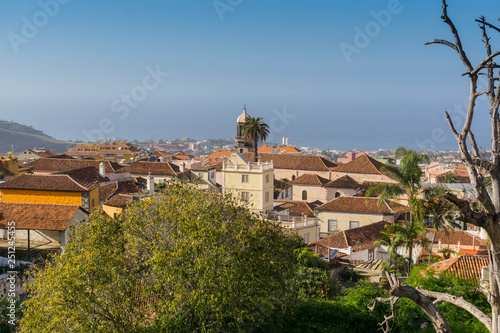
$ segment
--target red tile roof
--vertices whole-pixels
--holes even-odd
[[[80,184],[87,188],[91,188],[95,184],[109,181],[108,177],[102,177],[97,169],[92,166],[87,167],[54,173],[51,175],[67,175],[69,176]]]
[[[319,156],[306,155],[294,154],[277,154],[265,153],[263,154],[259,154],[259,157],[262,162],[269,162],[273,161],[273,165],[274,169],[304,170],[305,171],[331,171],[338,165],[335,163],[327,160]],[[253,160],[253,153],[244,153],[243,156],[248,160]]]
[[[313,249],[318,245],[318,247],[345,249],[352,245],[353,251],[361,251],[366,249],[370,249],[374,247],[373,243],[382,237],[379,231],[383,231],[388,222],[384,221],[374,223],[360,227],[337,232],[308,245]],[[325,255],[327,253],[322,253],[326,249],[320,250],[319,248],[319,252]]]
[[[334,169],[331,171],[340,172],[352,173],[369,174],[382,174],[380,169],[384,164],[364,154],[352,161],[344,164],[340,164]]]
[[[85,167],[92,166],[99,170],[99,164],[102,162],[104,165],[106,174],[114,172],[122,168],[122,166],[114,162],[107,161],[103,160],[83,159],[73,159],[51,158],[41,158],[36,160],[30,164],[33,168],[34,172],[42,172],[47,171],[51,172],[64,171],[81,168]]]
[[[317,185],[321,186],[326,184],[331,181],[327,179],[320,176],[316,174],[304,174],[291,181],[290,183],[294,185]]]
[[[474,236],[464,230],[453,230],[448,233],[444,230],[440,229],[436,235],[434,242],[437,243],[440,241],[442,245],[450,243],[457,246],[460,241],[460,245],[471,246],[475,246],[479,247],[481,245],[486,245],[487,241],[480,238],[481,237]],[[428,238],[432,241],[432,235],[436,230],[429,228],[427,232],[431,234]]]
[[[425,271],[432,270],[437,274],[448,273],[458,277],[467,278],[473,278],[480,281],[481,275],[481,271],[482,267],[489,265],[489,261],[488,256],[476,256],[462,255],[439,262],[429,266]]]
[[[326,184],[325,183],[325,187],[341,188],[346,189],[354,189],[360,186],[354,179],[347,175],[344,176],[331,181]]]
[[[177,165],[166,162],[151,162],[139,161],[137,162],[133,162],[132,164],[117,171],[117,173],[129,172],[132,174],[148,175],[150,173],[153,175],[170,175],[174,176],[181,173],[179,168]]]
[[[86,192],[99,185],[98,184],[80,183],[69,175],[63,174],[36,175],[28,174],[22,174],[4,183],[0,184],[0,189],[38,190],[72,192]]]
[[[368,198],[368,203],[364,197],[339,197],[315,209],[321,211],[353,212],[362,213],[370,213],[391,214],[408,211],[409,207],[393,202],[385,202],[382,206],[380,211],[377,205],[378,205],[378,199],[374,198]]]
[[[100,201],[103,202],[109,199],[113,196],[119,194],[132,194],[141,193],[142,187],[138,185],[138,182],[134,180],[126,180],[124,181],[117,181],[101,186],[100,187]]]
[[[164,156],[168,157],[173,156],[173,154],[168,152],[156,150],[150,155],[155,156]]]
[[[314,203],[310,203],[302,201],[279,201],[275,200],[274,203],[284,202],[274,207],[275,210],[279,212],[281,211],[290,210],[290,215],[297,216],[301,216],[306,215],[310,217],[314,217],[314,208],[318,205]]]
[[[102,204],[104,205],[121,208],[124,208],[130,204],[136,201],[136,200],[132,195],[122,194],[118,194],[113,196],[105,202]]]
[[[4,229],[8,227],[8,222],[14,221],[16,229],[47,230],[63,231],[67,228],[77,212],[79,210],[86,214],[87,214],[80,206],[60,205],[38,204],[6,203],[8,202],[0,202],[0,228]]]

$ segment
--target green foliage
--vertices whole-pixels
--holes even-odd
[[[29,287],[32,296],[26,303],[25,317],[22,322],[21,332],[192,332],[248,332],[256,329],[272,318],[278,321],[296,306],[297,295],[293,292],[292,281],[296,276],[298,265],[293,251],[301,242],[298,236],[287,233],[270,222],[264,221],[241,206],[231,196],[220,196],[198,190],[187,184],[176,183],[166,186],[165,197],[141,201],[129,208],[120,220],[110,219],[100,212],[93,213],[89,222],[76,229],[73,238],[62,255],[55,258],[53,263],[36,271],[34,281]]]
[[[413,268],[412,273],[406,281],[406,284],[416,288],[451,294],[460,297],[473,304],[486,314],[490,316],[491,310],[484,291],[478,286],[477,280],[458,278],[449,274],[439,275],[432,271],[425,272],[426,267]],[[424,331],[421,327],[425,322],[430,322],[429,318],[424,314],[416,304],[407,299],[401,299],[397,304],[397,318],[395,323],[396,331],[409,332],[433,332],[431,323]],[[444,302],[437,305],[450,325],[452,332],[488,332],[485,326],[472,316],[469,312],[449,303]]]
[[[246,124],[242,128],[242,134],[245,139],[251,141],[253,146],[255,163],[258,161],[258,141],[265,141],[269,134],[269,126],[261,120],[264,118],[261,117],[248,117],[246,120]]]
[[[339,275],[339,277],[340,281],[347,282],[356,282],[360,280],[361,278],[360,274],[356,271],[350,268],[345,268]]]
[[[461,182],[461,178],[456,174],[452,172],[447,173],[441,177],[441,182],[444,183],[459,183]]]
[[[295,255],[300,266],[304,267],[315,268],[319,268],[324,270],[328,270],[328,265],[325,261],[320,258],[318,254],[314,253],[307,247],[302,247],[294,250],[294,255]]]

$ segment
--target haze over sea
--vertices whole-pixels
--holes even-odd
[[[462,126],[464,111],[463,102],[468,93],[468,78],[462,76],[465,68],[452,49],[442,45],[424,46],[425,42],[436,38],[451,39],[450,31],[441,19],[441,1],[379,0],[338,1],[282,0],[229,1],[225,0],[159,1],[86,1],[46,0],[42,1],[12,1],[4,3],[0,15],[0,59],[0,81],[1,118],[34,126],[57,138],[66,139],[95,140],[122,137],[129,139],[226,138],[235,136],[235,121],[246,103],[249,115],[264,117],[273,132],[270,141],[281,142],[281,136],[289,137],[294,145],[346,150],[351,149],[367,150],[405,146],[410,148],[457,149],[444,117],[445,110],[450,111],[458,127]],[[452,2],[448,13],[459,29],[468,56],[476,65],[484,56],[484,47],[475,19],[482,15],[494,22],[500,12],[500,1],[486,0],[479,2]],[[489,148],[488,107],[482,100],[473,128],[480,147]],[[500,45],[500,34],[491,33],[493,45]]]

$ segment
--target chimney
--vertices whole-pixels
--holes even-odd
[[[106,177],[106,175],[105,168],[103,163],[102,161],[99,165],[99,173],[102,177]]]
[[[154,183],[154,177],[153,177],[150,172],[147,177],[147,191],[150,193],[154,193],[155,184]]]
[[[183,162],[182,161],[179,165],[180,172],[185,172],[185,163]]]

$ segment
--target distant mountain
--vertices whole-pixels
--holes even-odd
[[[61,153],[67,150],[74,145],[73,143],[56,139],[51,137],[40,130],[34,129],[33,127],[13,122],[2,120],[0,120],[0,153],[5,153],[11,151],[13,146],[15,152],[21,152],[28,149],[37,148],[45,148],[57,153]]]

